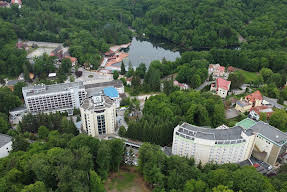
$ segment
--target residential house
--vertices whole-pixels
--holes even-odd
[[[273,112],[274,112],[272,108],[272,107],[264,105],[261,106],[253,107],[249,110],[252,111],[254,111],[256,113],[260,116],[261,113],[265,113],[267,117],[267,119],[269,119]]]
[[[73,57],[67,55],[66,57],[65,55],[65,58],[70,59],[70,60],[72,64],[72,66],[75,66],[77,63],[77,58]]]
[[[243,100],[243,97],[242,99],[236,102],[236,106],[235,109],[243,113],[247,111],[250,111],[251,108],[254,107],[262,106],[263,97],[262,96],[260,92],[261,91],[255,91],[255,92],[251,94],[246,96]]]
[[[4,8],[2,7],[6,8],[10,8],[10,3],[9,3],[5,1],[0,1],[0,7]]]
[[[20,41],[16,43],[16,47],[19,49],[25,49],[27,51],[29,48],[29,46],[25,43],[21,41]]]
[[[22,0],[11,0],[11,4],[17,4],[20,9],[22,5]]]
[[[233,68],[235,67],[230,66],[227,68],[227,72],[230,73],[234,72],[238,69]]]
[[[7,82],[6,85],[11,91],[14,91],[14,87],[18,82],[22,82],[19,80],[11,80]]]
[[[221,77],[227,79],[228,75],[229,74],[225,73],[225,67],[223,66],[218,65],[220,64],[210,64],[208,70],[208,74],[213,76],[214,80],[215,79],[219,77]]]
[[[173,85],[179,87],[181,91],[182,90],[186,90],[190,88],[189,85],[188,85],[184,83],[179,83],[179,82],[175,80],[174,82],[173,80]]]
[[[63,53],[64,55],[63,51],[63,47],[61,45],[59,46],[50,53],[50,56],[54,56],[61,60],[63,57]]]
[[[227,95],[230,88],[231,82],[232,81],[228,81],[222,78],[217,78],[215,84],[211,84],[211,86],[210,91],[214,92],[222,98],[225,98]]]

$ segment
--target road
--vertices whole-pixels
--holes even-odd
[[[199,91],[201,90],[205,87],[212,84],[213,83],[215,83],[215,81],[206,81],[197,88],[195,89]]]

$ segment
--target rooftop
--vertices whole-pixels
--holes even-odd
[[[237,123],[236,126],[239,126],[245,129],[246,130],[255,125],[257,123],[255,121],[249,118],[247,118]]]
[[[9,86],[13,86],[17,84],[17,83],[22,81],[18,80],[11,80],[9,81],[8,81],[6,85]]]
[[[87,98],[84,100],[82,105],[81,106],[83,109],[88,110],[104,110],[106,106],[107,107],[111,107],[114,102],[108,97],[106,96],[92,96],[94,97]]]
[[[118,98],[119,96],[119,94],[117,90],[113,87],[106,87],[107,88],[103,88],[105,89],[103,90],[105,95],[111,98]]]
[[[11,141],[12,141],[12,137],[8,136],[10,135],[1,134],[0,132],[0,149],[2,147]]]
[[[263,99],[261,94],[260,91],[256,90],[258,91],[256,91],[251,94],[246,96],[245,99],[252,102],[255,102],[255,100],[262,100]]]
[[[217,88],[221,88],[227,90],[228,91],[230,87],[231,81],[228,81],[222,78],[217,78],[216,80]]]
[[[123,84],[121,80],[112,80],[114,81],[105,82],[97,83],[89,84],[85,85],[86,90],[87,89],[92,88],[111,87],[110,86],[117,88],[123,87]]]
[[[284,145],[287,141],[287,134],[272,126],[267,123],[263,122],[264,121],[260,121],[258,122],[249,129],[251,129],[255,132],[259,133],[266,138],[274,142],[278,145],[280,146]]]
[[[244,107],[250,105],[250,104],[245,101],[239,101],[241,100],[237,101],[236,100],[236,104],[240,106],[240,107]]]
[[[241,127],[237,126],[227,129],[218,129],[206,128],[200,127],[186,123],[183,123],[183,124],[179,126],[182,127],[178,130],[188,135],[198,138],[212,140],[235,140],[242,139],[241,134],[244,130]],[[184,129],[180,129],[185,127],[185,131]],[[191,131],[187,131],[186,129],[190,130]]]
[[[75,88],[80,88],[78,89],[84,88],[83,82],[74,82],[70,83],[65,83],[49,85],[41,84],[36,85],[32,86],[24,87],[21,89],[26,92],[27,92],[27,96],[35,95],[39,95],[45,93],[45,94],[49,93],[53,93],[70,90],[70,89]]]

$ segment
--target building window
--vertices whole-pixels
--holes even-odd
[[[99,135],[106,134],[105,118],[105,116],[103,115],[98,115],[97,118],[98,127],[98,131]]]

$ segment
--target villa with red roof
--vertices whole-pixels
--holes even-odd
[[[19,8],[21,8],[22,4],[22,0],[11,0],[11,4],[18,4]]]
[[[225,98],[227,95],[230,88],[231,82],[232,81],[228,81],[222,78],[217,78],[215,84],[211,84],[211,86],[210,91],[214,92],[222,98]]]
[[[9,3],[5,1],[0,1],[0,7],[3,7],[10,8],[10,3]]]
[[[208,70],[208,74],[213,76],[214,79],[219,78],[217,77],[227,78],[228,74],[226,73],[225,72],[225,67],[223,66],[218,65],[220,64],[210,64]]]
[[[250,110],[253,107],[257,107],[262,106],[263,97],[262,96],[260,92],[258,90],[247,96],[243,99],[242,97],[238,102],[237,100],[235,109],[243,113]]]
[[[72,66],[75,66],[77,63],[77,58],[69,56],[65,56],[64,58],[66,58],[70,60],[72,64]]]

